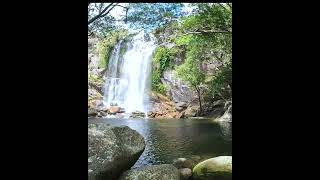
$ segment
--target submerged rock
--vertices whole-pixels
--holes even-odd
[[[192,170],[188,168],[181,168],[183,169],[179,169],[180,177],[181,180],[188,180],[192,175]]]
[[[214,158],[208,159],[196,165],[193,169],[193,179],[196,180],[231,180],[232,178],[232,156],[220,156]]]
[[[177,168],[179,169],[184,168],[194,169],[193,168],[194,166],[201,161],[201,160],[200,156],[191,156],[187,158],[178,158],[173,161],[173,165]]]
[[[163,164],[161,165],[155,165],[147,166],[140,168],[126,171],[126,172],[122,174],[119,180],[179,180],[180,178],[180,174],[177,168],[170,164]]]
[[[103,124],[89,124],[88,127],[88,180],[110,180],[117,179],[121,173],[133,166],[143,152],[145,147],[145,143],[143,138],[137,131],[133,130],[126,126],[120,127],[114,127],[109,125]]]

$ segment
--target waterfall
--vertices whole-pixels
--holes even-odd
[[[147,94],[150,87],[149,77],[150,73],[152,55],[155,49],[155,45],[153,36],[151,34],[147,34],[142,31],[133,37],[131,41],[129,42],[120,41],[114,48],[109,60],[108,71],[105,77],[104,98],[104,105],[108,107],[115,104],[125,109],[126,113],[135,112],[133,111],[147,112],[148,96]],[[126,49],[125,53],[122,55],[121,50],[123,50]]]

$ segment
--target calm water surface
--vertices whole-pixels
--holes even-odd
[[[173,159],[183,157],[187,157],[192,155],[209,156],[232,155],[232,123],[213,123],[209,120],[201,119],[202,120],[190,119],[165,119],[161,120],[149,119],[88,119],[89,123],[106,123],[115,126],[120,126],[125,125],[137,131],[145,138],[146,146],[145,150],[136,163],[133,168],[153,164],[159,164],[172,163]]]

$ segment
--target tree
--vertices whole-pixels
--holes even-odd
[[[232,13],[231,11],[232,7],[230,4],[214,3],[201,3],[196,5],[197,7],[194,15],[188,17],[183,20],[176,42],[188,46],[188,50],[194,49],[193,51],[199,52],[201,55],[198,57],[200,61],[217,61],[221,62],[221,68],[225,67],[231,63],[232,47]]]
[[[231,64],[232,56],[232,23],[231,19],[232,15],[231,10],[232,6],[227,4],[207,3],[195,4],[196,7],[192,15],[188,17],[184,17],[181,22],[180,28],[176,28],[176,37],[174,41],[177,46],[186,50],[186,57],[185,62],[176,69],[178,77],[188,83],[190,87],[196,91],[198,96],[200,107],[200,113],[202,110],[202,98],[203,94],[210,99],[217,96],[223,99],[231,98],[232,78],[232,68]],[[205,74],[202,69],[202,63],[211,63],[218,64],[213,75]]]
[[[199,62],[196,58],[197,54],[198,56],[197,52],[191,51],[190,50],[187,54],[187,58],[184,64],[181,65],[177,67],[176,71],[176,75],[188,84],[192,89],[196,91],[199,103],[200,109],[200,113],[202,113],[202,106],[201,87],[204,82],[205,78],[205,75],[201,72],[200,65],[200,60]]]

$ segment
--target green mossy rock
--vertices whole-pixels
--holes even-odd
[[[193,179],[196,180],[231,180],[232,178],[232,156],[220,156],[214,158],[208,159],[196,165],[193,169]]]

